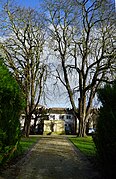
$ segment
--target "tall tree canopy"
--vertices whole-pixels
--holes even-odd
[[[54,63],[56,70],[55,74],[57,79],[64,85],[67,91],[71,104],[76,116],[78,116],[79,120],[79,135],[84,137],[85,133],[86,124],[88,120],[92,106],[93,100],[96,94],[98,87],[104,82],[112,82],[115,69],[115,57],[114,38],[115,34],[114,13],[114,4],[110,1],[103,0],[101,1],[91,0],[93,1],[85,0],[76,0],[70,1],[65,0],[61,1],[55,0],[44,0],[44,7],[47,13],[46,12],[47,19],[49,23],[49,30],[48,30],[50,37],[50,48],[54,51],[53,55],[56,55],[57,62]],[[78,99],[78,111],[76,104],[75,99],[75,95]]]
[[[4,7],[5,18],[2,24],[3,28],[3,32],[5,32],[4,39],[1,40],[1,46],[5,58],[5,62],[13,74],[20,85],[25,95],[27,105],[26,106],[25,113],[26,111],[26,117],[24,131],[28,137],[29,134],[30,128],[30,126],[31,116],[40,101],[43,91],[47,75],[47,69],[45,60],[42,57],[44,44],[45,42],[45,31],[42,20],[42,14],[40,14],[34,10],[29,8],[29,9],[13,6],[7,3]]]
[[[42,57],[44,49],[45,41],[47,41],[46,45],[50,45],[46,49],[51,52],[54,58],[54,62],[52,61],[53,66],[55,70],[54,76],[63,84],[68,94],[74,113],[79,119],[79,135],[84,137],[86,124],[88,120],[93,103],[98,87],[104,82],[112,82],[115,71],[115,47],[114,49],[115,41],[114,39],[115,35],[115,26],[114,19],[115,15],[114,4],[109,0],[101,0],[103,1],[95,0],[44,0],[43,2],[44,12],[41,14],[32,9],[28,9],[10,5],[8,2],[4,8],[5,15],[4,21],[2,24],[4,33],[8,36],[1,40],[1,47],[5,55],[6,63],[9,67],[23,90],[27,101],[25,129],[24,130],[28,137],[30,126],[31,116],[40,100],[44,89],[47,75],[47,69],[45,60]],[[45,31],[47,28],[47,34],[45,37]],[[78,100],[78,108],[76,105]]]

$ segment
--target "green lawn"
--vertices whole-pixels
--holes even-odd
[[[25,138],[21,138],[21,139],[20,143],[22,148],[22,152],[25,152],[29,150],[39,139],[39,137],[33,136],[34,137]]]
[[[91,136],[87,137],[83,137],[81,138],[79,137],[74,137],[76,138],[72,137],[69,138],[72,143],[78,148],[81,150],[79,151],[82,151],[85,155],[90,156],[94,156],[95,154],[95,145],[94,144]]]

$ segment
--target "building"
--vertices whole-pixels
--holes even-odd
[[[48,111],[48,120],[44,120],[44,132],[45,134],[49,133],[64,134],[74,134],[75,130],[75,120],[76,120],[72,110],[68,108],[49,108]]]
[[[43,129],[43,122],[42,122],[45,118],[46,120],[46,117],[48,116],[44,115],[47,111],[46,107],[42,105],[38,105],[36,108],[36,109],[32,115],[31,118],[30,129],[30,133],[33,134],[37,133],[39,134],[41,130],[41,135],[43,131],[42,127]],[[21,130],[23,130],[25,122],[25,117],[26,117],[25,113],[22,113],[19,120],[20,120],[21,128]]]
[[[46,108],[42,106],[38,106],[34,114],[32,114],[31,125],[31,134],[49,134],[53,133],[54,134],[74,134],[75,132],[75,120],[79,121],[76,119],[73,113],[73,110],[68,108]],[[23,129],[24,125],[25,118],[25,114],[22,114],[20,118],[21,125],[21,129]]]

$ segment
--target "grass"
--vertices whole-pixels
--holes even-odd
[[[39,138],[35,136],[27,138],[21,138],[20,144],[22,148],[22,152],[24,153],[30,149],[38,140]]]
[[[95,156],[96,152],[95,147],[93,140],[91,136],[87,136],[89,137],[85,137],[79,138],[81,137],[74,137],[76,138],[72,137],[69,137],[70,141],[79,149],[80,149],[80,151],[84,153],[86,156],[91,156],[89,157],[94,156]]]

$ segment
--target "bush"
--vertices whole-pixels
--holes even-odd
[[[21,91],[19,86],[12,76],[10,72],[8,70],[5,65],[3,65],[1,58],[0,61],[0,153],[2,156],[2,158],[0,162],[3,163],[11,158],[17,149],[19,144],[20,136],[20,125],[19,118],[20,112],[23,106],[23,100]]]
[[[100,111],[95,135],[94,138],[95,146],[96,144],[98,158],[101,165],[102,171],[105,176],[105,178],[116,178],[113,176],[116,176],[115,168],[116,164],[116,80],[113,85],[106,85],[102,90],[101,88],[98,92],[98,96],[101,102],[102,102],[102,106],[100,109]]]

